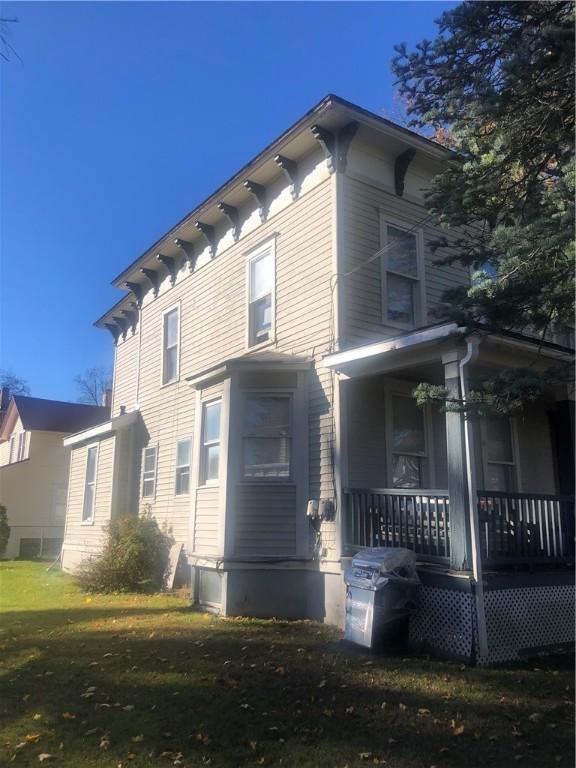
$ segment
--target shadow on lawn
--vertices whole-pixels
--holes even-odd
[[[205,621],[187,609],[176,609],[177,614],[190,613],[171,626],[136,627],[137,635],[126,623],[118,630],[64,634],[58,638],[30,636],[9,648],[23,656],[3,685],[1,719],[13,746],[31,731],[41,733],[41,740],[18,753],[17,764],[37,764],[38,752],[53,752],[63,743],[59,761],[71,766],[92,764],[116,766],[132,753],[131,765],[169,765],[174,761],[161,753],[184,753],[183,766],[227,766],[276,765],[317,768],[374,764],[374,760],[386,761],[388,768],[451,767],[516,764],[515,755],[522,755],[522,766],[572,765],[572,743],[562,678],[523,670],[462,670],[458,665],[419,658],[406,659],[348,655],[331,643],[329,631],[310,624],[277,622]],[[91,609],[58,612],[74,621],[161,615],[168,609]],[[528,720],[538,701],[544,713],[534,722]],[[455,737],[451,721],[465,724],[464,732]],[[22,613],[23,622],[36,613],[39,622],[45,612]],[[99,748],[103,735],[110,742],[108,751]],[[43,715],[37,723],[32,719],[34,712]],[[504,690],[508,702],[500,702]]]

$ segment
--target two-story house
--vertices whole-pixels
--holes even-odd
[[[17,395],[9,398],[7,390],[1,390],[0,400],[7,405],[0,426],[0,504],[6,506],[10,533],[5,557],[57,557],[62,547],[66,508],[70,451],[62,445],[63,437],[103,421],[109,414],[109,408]]]
[[[125,295],[95,323],[111,332],[116,349],[111,420],[65,440],[72,453],[63,567],[71,569],[100,547],[104,526],[113,515],[148,510],[171,529],[191,565],[196,602],[226,614],[318,618],[342,625],[345,613],[344,570],[351,554],[364,546],[409,546],[421,559],[421,607],[412,624],[413,637],[449,654],[490,659],[514,655],[519,647],[548,644],[570,634],[570,576],[555,567],[573,559],[569,500],[570,404],[566,393],[558,390],[516,419],[471,423],[458,414],[418,408],[410,393],[417,382],[445,383],[453,392],[465,395],[468,379],[510,364],[546,366],[572,352],[555,344],[540,344],[516,335],[466,334],[453,323],[439,323],[433,314],[446,288],[470,281],[466,268],[436,265],[427,243],[439,233],[424,206],[424,192],[448,155],[443,147],[330,94],[126,268],[113,282]],[[550,633],[516,626],[502,651],[500,623],[522,593],[524,611],[535,611],[552,596],[557,603]],[[525,588],[504,567],[537,562],[551,565]]]

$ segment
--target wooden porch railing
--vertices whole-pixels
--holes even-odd
[[[480,528],[480,545],[484,567],[494,567],[525,564],[531,565],[551,563],[573,563],[575,554],[574,531],[574,501],[573,497],[541,494],[530,494],[487,491],[478,491],[478,508]]]
[[[450,531],[448,491],[419,489],[413,491],[405,489],[345,489],[344,493],[347,501],[346,545],[354,548],[388,546],[406,547],[415,551],[421,560],[429,560],[437,562],[448,562],[450,553]]]

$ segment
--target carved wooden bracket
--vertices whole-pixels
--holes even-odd
[[[183,251],[186,260],[188,264],[189,271],[193,272],[195,267],[196,259],[194,246],[191,242],[177,238],[174,239],[174,244]]]
[[[310,130],[319,143],[323,151],[327,161],[328,168],[330,173],[333,173],[336,169],[335,159],[336,145],[334,134],[318,125],[312,125]]]
[[[201,232],[209,246],[211,257],[214,258],[216,254],[215,230],[213,226],[199,221],[195,221],[194,226]]]
[[[155,297],[158,295],[159,287],[159,275],[157,271],[146,268],[141,268],[141,273],[146,277],[150,284],[153,290],[153,293]]]
[[[406,173],[416,154],[416,150],[411,147],[406,150],[396,157],[394,170],[395,184],[395,191],[398,196],[402,196],[404,192]]]
[[[350,145],[357,132],[359,126],[357,122],[353,121],[343,127],[338,134],[337,145],[337,170],[342,173],[345,172],[347,163],[347,158]]]
[[[121,330],[116,324],[110,323],[105,323],[104,325],[114,338],[114,342],[117,343],[121,334]]]
[[[265,223],[268,213],[267,191],[265,187],[251,180],[244,181],[244,187],[251,193],[258,203],[261,222]]]
[[[138,320],[138,312],[133,310],[124,310],[124,309],[120,312],[125,316],[129,326],[131,329],[133,334],[135,333]]]
[[[127,320],[123,317],[113,316],[112,319],[114,323],[118,326],[121,331],[123,339],[126,339],[126,335],[128,330],[128,324]]]
[[[137,307],[139,308],[142,306],[143,294],[142,286],[138,283],[130,282],[125,282],[124,284],[127,289],[131,292],[135,299]]]
[[[276,163],[283,171],[291,186],[290,190],[293,201],[298,198],[300,190],[300,181],[299,177],[298,166],[296,162],[281,155],[277,155],[273,158]]]
[[[160,253],[156,254],[156,258],[166,269],[169,275],[170,279],[170,283],[173,287],[176,281],[177,269],[176,260],[172,257],[166,256]]]
[[[223,202],[219,202],[217,206],[228,219],[232,227],[234,241],[238,241],[240,234],[240,228],[239,213],[237,208]]]
[[[320,144],[326,158],[329,172],[334,173],[335,171],[344,172],[346,168],[348,151],[352,140],[358,129],[358,122],[352,121],[343,127],[336,136],[330,131],[318,125],[311,126],[311,131]]]

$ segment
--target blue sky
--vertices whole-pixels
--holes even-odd
[[[113,346],[109,334],[91,325],[121,295],[109,282],[154,241],[329,91],[379,113],[394,118],[393,82],[389,65],[395,42],[414,43],[435,33],[434,21],[452,2],[318,3],[141,3],[30,2],[2,4],[1,16],[18,18],[10,38],[21,59],[0,64],[1,150],[1,246],[0,365],[27,379],[35,396],[75,400],[74,376],[90,366],[112,364]]]

